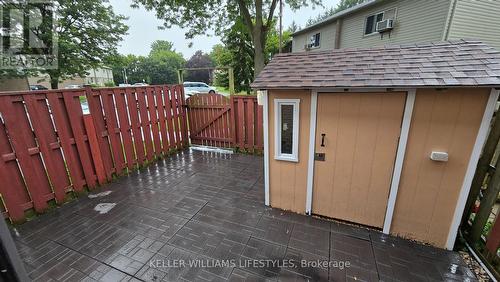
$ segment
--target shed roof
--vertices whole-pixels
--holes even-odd
[[[500,51],[474,40],[457,40],[443,42],[387,46],[363,49],[339,49],[326,51],[291,53],[276,55],[258,76],[252,85],[253,89],[263,89],[338,88],[350,88],[354,87],[367,88],[379,87],[388,88],[397,88],[477,86],[500,86]]]

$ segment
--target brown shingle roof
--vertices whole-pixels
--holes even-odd
[[[500,86],[500,51],[474,40],[459,40],[443,42],[379,47],[367,49],[340,49],[327,51],[292,53],[276,55],[258,76],[252,85],[253,89],[275,89],[318,88],[324,87],[335,88],[366,87],[400,88],[411,87],[443,87],[466,86]]]

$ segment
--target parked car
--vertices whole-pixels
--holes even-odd
[[[30,85],[30,90],[48,90],[48,88],[42,85]]]
[[[72,85],[68,85],[63,88],[67,89],[78,89],[82,88],[82,85],[78,85],[74,84]]]
[[[132,85],[138,87],[143,86],[149,86],[149,84],[145,83],[135,83]]]
[[[214,94],[216,93],[216,89],[212,87],[211,87],[205,83],[201,82],[184,82],[184,90],[186,97],[193,96],[191,95],[205,93]]]

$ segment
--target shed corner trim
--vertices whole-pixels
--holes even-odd
[[[270,182],[269,178],[270,174],[269,169],[269,134],[268,130],[269,114],[269,109],[268,102],[269,104],[268,90],[262,91],[263,95],[263,126],[264,148],[264,178],[265,200],[265,205],[270,207]]]

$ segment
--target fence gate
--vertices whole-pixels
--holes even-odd
[[[232,147],[244,150],[254,151],[263,149],[263,131],[262,106],[258,106],[256,96],[232,96],[229,98],[219,94],[197,94],[188,98],[186,103],[188,108],[190,138],[192,144],[219,147]]]

